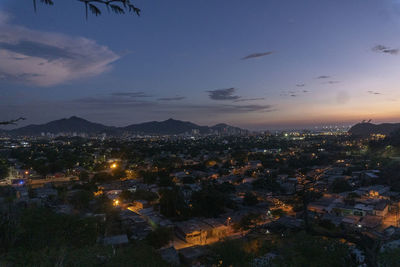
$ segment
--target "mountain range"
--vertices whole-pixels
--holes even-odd
[[[360,123],[356,124],[349,129],[349,133],[355,136],[359,136],[366,137],[370,136],[372,134],[380,134],[389,135],[399,130],[400,130],[400,123],[391,123],[375,124],[367,122],[362,122],[364,123]]]
[[[43,124],[38,125],[34,124],[11,130],[4,130],[0,133],[4,135],[17,136],[38,136],[49,133],[56,135],[62,134],[83,133],[90,135],[93,135],[105,133],[108,135],[116,136],[126,134],[157,135],[177,135],[187,133],[197,132],[201,134],[209,134],[213,133],[220,134],[234,134],[247,132],[247,130],[225,124],[218,124],[214,126],[202,126],[189,122],[171,119],[163,121],[154,121],[130,125],[125,127],[119,127],[107,126],[102,124],[91,122],[82,118],[73,116],[71,117],[53,121]]]

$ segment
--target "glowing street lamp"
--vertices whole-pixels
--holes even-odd
[[[117,168],[117,164],[116,163],[112,163],[110,166],[111,169],[113,169]]]
[[[118,199],[114,199],[113,202],[113,206],[119,206],[120,202]]]

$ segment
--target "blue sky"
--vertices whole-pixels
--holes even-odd
[[[331,124],[349,124],[365,119],[372,119],[376,122],[400,120],[400,52],[400,2],[392,0],[283,0],[255,1],[221,0],[183,1],[134,1],[142,10],[141,18],[131,15],[119,16],[105,13],[99,17],[91,15],[85,20],[84,7],[77,1],[54,0],[55,6],[50,7],[39,4],[37,13],[33,12],[32,0],[1,0],[0,5],[0,111],[4,120],[26,115],[28,123],[42,123],[51,120],[74,115],[111,125],[124,125],[151,120],[163,120],[171,117],[209,125],[224,122],[253,129],[281,128]]]

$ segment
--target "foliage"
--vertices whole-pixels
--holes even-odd
[[[0,251],[4,252],[12,250],[30,250],[34,251],[54,247],[81,247],[95,244],[98,233],[99,224],[95,218],[81,218],[69,215],[53,213],[50,209],[33,207],[24,209],[18,212],[12,209],[0,215],[0,226],[2,233],[7,233],[7,235],[0,235],[1,245]]]
[[[356,266],[348,246],[338,240],[318,237],[309,235],[304,232],[302,232],[286,238],[278,246],[279,257],[275,259],[274,263],[278,266],[311,266],[309,267],[318,266],[324,266],[328,267],[332,266]]]
[[[271,215],[275,217],[283,217],[281,216],[285,215],[285,213],[282,209],[278,208],[278,209],[271,210]]]
[[[160,257],[152,247],[144,243],[138,243],[113,250],[112,246],[107,246],[95,245],[78,248],[64,247],[48,247],[36,250],[27,250],[23,249],[13,250],[0,257],[0,266],[80,266],[91,267],[100,266],[111,267],[115,266],[128,267],[143,267],[141,266],[156,267],[169,266]]]
[[[94,197],[92,192],[90,191],[84,190],[80,190],[75,193],[72,196],[69,201],[72,206],[76,209],[80,210],[84,210],[88,208],[89,207],[89,203]]]
[[[212,252],[211,262],[212,266],[252,266],[251,263],[254,258],[259,256],[268,252],[269,248],[268,241],[265,241],[257,239],[246,240],[244,239],[236,239],[232,240],[229,240],[217,243],[209,247]]]
[[[279,184],[274,177],[266,177],[264,178],[260,178],[256,180],[252,183],[253,189],[257,190],[264,189],[274,192],[278,192],[281,191],[281,188]]]
[[[146,240],[148,244],[156,248],[160,248],[166,245],[172,240],[173,236],[173,232],[171,229],[164,227],[158,227],[147,235]]]
[[[397,248],[393,249],[387,249],[379,254],[378,257],[379,266],[384,267],[400,266],[400,248]]]
[[[203,185],[202,189],[192,194],[191,202],[193,206],[193,212],[195,216],[212,217],[216,217],[225,211],[225,207],[229,202],[229,197],[225,194],[219,191],[212,185]]]
[[[391,186],[391,190],[398,192],[400,192],[400,163],[398,162],[392,162],[383,168],[382,173],[382,181]]]
[[[241,218],[239,222],[234,224],[234,229],[239,230],[248,230],[251,228],[260,221],[261,221],[262,217],[262,215],[261,214],[253,213],[249,213]]]
[[[131,12],[139,16],[141,11],[139,8],[138,8],[128,0],[76,0],[79,2],[83,3],[85,7],[86,15],[86,20],[88,17],[88,11],[89,11],[96,16],[101,15],[102,13],[101,7],[105,7],[110,13],[110,11],[116,14],[124,14],[128,12]],[[42,3],[49,5],[54,5],[54,0],[41,0]],[[37,11],[37,5],[36,0],[33,0],[34,10]],[[22,119],[24,118],[19,118]]]
[[[86,171],[82,171],[79,175],[79,179],[82,181],[88,181],[89,179],[89,173]]]
[[[160,213],[167,217],[171,218],[178,217],[185,217],[189,215],[189,208],[186,204],[182,194],[177,187],[173,189],[167,189],[163,190],[160,192],[161,196],[160,201]]]
[[[3,179],[7,177],[8,175],[9,168],[7,162],[4,160],[0,160],[0,179]]]
[[[107,172],[99,172],[95,174],[92,180],[95,182],[100,183],[105,182],[109,182],[114,180],[114,176]]]
[[[20,117],[19,118],[7,121],[0,121],[0,125],[15,125],[16,123],[17,122],[21,120],[26,120],[26,118]]]
[[[140,189],[133,193],[133,200],[140,200],[153,201],[157,199],[159,197],[157,193],[145,190],[140,190]]]
[[[337,179],[334,181],[333,182],[331,186],[331,189],[333,193],[340,193],[353,190],[352,189],[352,186],[344,179]]]
[[[254,193],[250,192],[246,192],[246,193],[243,200],[243,204],[249,206],[253,206],[257,204],[258,202],[257,196]]]
[[[153,184],[157,181],[158,175],[158,173],[157,172],[147,171],[142,171],[141,170],[140,175],[142,178],[144,183],[149,184]]]

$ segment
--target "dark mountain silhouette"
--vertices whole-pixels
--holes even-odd
[[[113,127],[91,122],[87,120],[74,116],[70,117],[71,118],[56,120],[45,124],[35,125],[31,125],[11,130],[0,130],[0,134],[5,134],[13,136],[39,136],[43,133],[49,133],[57,135],[62,133],[67,134],[78,133],[76,134],[85,133],[91,135],[105,133],[109,135],[116,136],[124,134],[160,135],[176,135],[197,132],[202,134],[215,133],[220,133],[231,134],[242,133],[246,131],[242,129],[224,124],[218,124],[212,127],[204,126],[200,126],[191,122],[169,119],[161,122],[155,121],[147,122],[138,124],[134,124],[124,127]]]
[[[210,128],[214,131],[217,131],[221,133],[239,133],[243,132],[243,128],[242,130],[241,128],[228,125],[228,124],[221,123],[213,126]]]
[[[72,132],[93,134],[100,133],[106,131],[110,131],[117,127],[111,127],[103,125],[98,123],[94,123],[78,117],[73,116],[67,119],[66,118],[49,122],[49,123],[38,125],[30,125],[12,130],[8,131],[11,135],[26,136],[36,136],[42,133],[51,133],[55,134],[62,133],[74,133]]]
[[[400,129],[400,123],[391,123],[375,124],[367,122],[362,122],[364,123],[360,123],[356,124],[349,129],[349,133],[355,136],[359,136],[364,137],[370,136],[372,134],[380,134],[389,135]]]
[[[134,133],[157,134],[173,135],[174,134],[182,134],[186,132],[190,132],[193,130],[199,130],[200,133],[207,133],[210,127],[206,126],[200,126],[190,122],[181,121],[179,120],[170,119],[160,122],[156,121],[148,122],[137,124],[130,125],[123,128],[123,130]]]

